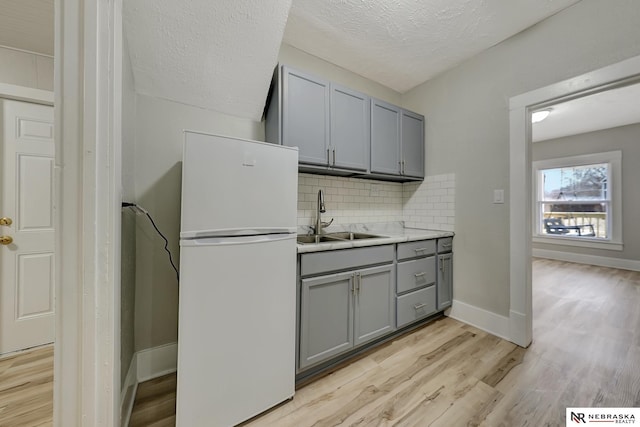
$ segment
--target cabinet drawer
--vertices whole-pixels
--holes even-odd
[[[397,253],[397,259],[400,260],[435,254],[436,250],[436,239],[428,240],[410,242],[402,243],[398,244]]]
[[[453,238],[451,237],[447,237],[449,238],[444,238],[438,239],[438,253],[451,252],[452,250],[452,242]]]
[[[425,317],[435,312],[436,310],[436,286],[430,286],[430,287],[423,289],[398,297],[397,298],[397,327],[400,328],[408,324]]]
[[[414,289],[434,284],[436,280],[436,259],[434,255],[426,258],[421,258],[414,260],[398,263],[397,270],[397,293],[402,293]]]
[[[338,271],[385,263],[393,261],[393,245],[384,245],[382,246],[376,246],[338,250],[332,250],[301,255],[301,277],[333,271]]]

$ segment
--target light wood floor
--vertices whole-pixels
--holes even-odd
[[[359,360],[298,390],[294,399],[245,424],[250,427],[269,426],[287,427],[326,426],[565,426],[565,407],[594,406],[640,406],[640,273],[535,258],[533,262],[534,282],[534,343],[525,349],[449,318],[442,319],[399,339]],[[147,419],[143,425],[154,425],[153,403],[148,399],[143,401]],[[173,388],[170,394],[158,397],[164,402],[164,411],[175,396]],[[161,425],[170,425],[174,420],[163,413]],[[174,377],[155,381],[175,383]]]
[[[45,426],[52,426],[53,402],[53,346],[49,345],[8,357],[0,358],[0,426],[15,427],[22,426],[26,427]]]
[[[454,426],[470,425],[493,426],[563,426],[565,406],[640,406],[640,273],[547,260],[535,259],[534,264],[534,343],[526,350],[449,318],[442,319],[399,339],[359,360],[298,390],[293,400],[246,424],[251,427],[268,426]],[[28,426],[51,425],[52,350],[39,351],[0,360],[0,426]],[[139,385],[130,426],[172,426],[175,421],[175,374]]]

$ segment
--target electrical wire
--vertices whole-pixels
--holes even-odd
[[[155,222],[147,210],[138,205],[134,203],[128,202],[123,202],[121,207],[131,207],[146,215],[149,220],[156,231],[164,241],[164,249],[167,253],[171,265],[176,274],[176,277],[179,283],[179,272],[173,260],[172,254],[168,247],[168,240],[161,231],[160,231]]]

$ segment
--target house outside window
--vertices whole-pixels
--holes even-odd
[[[534,204],[534,221],[533,240],[537,242],[552,243],[575,246],[599,247],[616,250],[622,250],[621,189],[621,151],[608,152],[538,161],[533,163]]]

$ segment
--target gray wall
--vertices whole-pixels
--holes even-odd
[[[624,249],[620,251],[587,248],[543,243],[534,243],[532,248],[632,260],[640,260],[640,223],[638,219],[640,211],[640,194],[637,186],[640,180],[640,124],[626,126],[534,143],[532,152],[534,161],[565,157],[569,156],[618,150],[622,150],[622,213],[623,239]]]
[[[499,44],[403,95],[403,106],[426,114],[426,171],[428,175],[456,173],[456,261],[454,265],[454,293],[457,300],[505,316],[509,314],[509,121],[508,106],[509,98],[640,54],[640,2],[636,0],[584,0]],[[492,204],[493,189],[505,189],[505,205]]]

